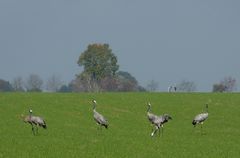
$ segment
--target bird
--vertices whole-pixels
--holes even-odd
[[[163,125],[168,122],[168,121],[172,119],[172,117],[168,114],[162,114],[164,115],[157,116],[157,117],[154,122],[156,123],[154,123],[156,128],[155,129],[151,134],[152,137],[159,129],[159,135],[161,132],[161,128],[162,130],[162,135],[163,133]]]
[[[166,124],[164,123],[169,122],[167,121],[173,118],[168,114],[164,114],[159,116],[154,114],[150,113],[151,108],[151,104],[149,103],[146,105],[148,106],[147,113],[148,120],[155,126],[155,130],[152,130],[151,136],[153,136],[159,129],[159,133],[160,133],[160,129],[161,127],[163,132],[163,124]]]
[[[97,123],[98,124],[102,127],[103,125],[107,130],[109,125],[108,123],[108,120],[102,115],[96,111],[96,104],[97,104],[96,100],[92,100],[93,104],[93,117],[94,119]]]
[[[46,123],[44,119],[38,116],[33,116],[32,113],[33,113],[32,109],[29,109],[29,115],[24,117],[22,114],[23,121],[26,123],[29,123],[32,127],[32,131],[34,135],[37,133],[38,133],[38,127],[43,127],[41,128],[47,129],[47,127]],[[36,127],[36,131],[35,132],[34,126]]]
[[[202,126],[205,120],[207,119],[209,114],[208,113],[208,104],[206,104],[205,108],[205,112],[199,114],[195,116],[192,122],[193,126],[196,127],[196,125],[201,124],[201,128],[202,130]]]

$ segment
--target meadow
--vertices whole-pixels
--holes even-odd
[[[240,157],[240,94],[238,93],[63,93],[0,93],[0,158],[38,158],[42,157],[57,158],[68,158],[79,157],[92,158],[96,157],[113,158],[122,158],[126,157],[137,158],[148,157],[181,158],[191,157],[198,158],[236,158]],[[167,113],[171,115],[173,119],[164,126],[164,134],[161,136],[150,137],[151,127],[146,115],[147,106],[146,105],[147,101],[152,103],[152,113],[159,114]],[[39,134],[35,136],[32,133],[30,124],[24,123],[20,118],[21,114],[28,115],[28,108],[33,109],[33,114],[41,116],[47,121],[48,130],[39,129]],[[99,129],[93,119],[92,104],[91,99],[97,99],[97,111],[103,114],[109,120],[109,129]],[[205,103],[209,103],[209,117],[203,125],[203,134],[201,134],[200,125],[194,129],[191,123],[194,116],[203,110]]]

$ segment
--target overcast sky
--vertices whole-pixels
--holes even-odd
[[[240,83],[240,0],[234,0],[122,0],[118,1],[110,0],[0,0],[0,78],[11,81],[14,77],[21,76],[25,78],[32,73],[39,74],[44,80],[54,74],[60,75],[63,81],[67,83],[73,79],[77,73],[79,73],[83,70],[77,64],[78,57],[86,49],[88,44],[95,43],[108,43],[117,57],[121,70],[130,72],[139,82],[142,86],[146,86],[149,81],[153,79],[159,83],[159,89],[163,91],[167,90],[168,85],[178,83],[183,80],[187,80],[194,81],[197,85],[197,90],[202,91],[211,91],[213,84],[220,81],[226,76],[232,76]]]

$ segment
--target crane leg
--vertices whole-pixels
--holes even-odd
[[[163,130],[163,124],[161,124],[162,131],[162,135],[163,137],[163,132],[164,128]]]
[[[203,135],[203,127],[201,122],[201,135]]]
[[[34,136],[35,134],[35,132],[33,124],[32,126],[32,132]]]
[[[154,130],[154,128],[152,124],[151,126],[151,132],[155,131]]]
[[[100,125],[97,123],[96,122],[97,126],[97,130],[100,130]]]
[[[38,125],[36,125],[36,134],[38,134]]]
[[[193,126],[192,133],[194,132],[195,126]]]
[[[154,135],[158,129],[157,125],[156,128],[151,134],[151,136],[155,136]]]

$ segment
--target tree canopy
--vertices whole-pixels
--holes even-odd
[[[144,89],[139,86],[137,81],[130,73],[122,71],[118,71],[119,67],[118,63],[117,56],[113,53],[108,44],[89,44],[86,50],[79,56],[78,63],[79,66],[83,66],[84,70],[70,83],[71,90],[78,92],[85,91],[89,92],[104,91],[136,91],[140,88]]]
[[[13,89],[10,83],[9,82],[2,79],[0,79],[0,92],[12,91]]]
[[[211,91],[216,92],[231,92],[237,89],[236,80],[236,79],[230,76],[229,77],[225,77],[222,81],[219,82],[221,83],[217,83],[213,85],[213,90]]]
[[[102,79],[107,76],[114,76],[117,71],[118,71],[119,67],[119,66],[117,63],[117,57],[113,54],[111,49],[110,49],[108,44],[89,44],[87,50],[86,50],[81,54],[78,61],[78,65],[84,67],[84,72],[82,73],[86,73],[89,74],[92,79],[98,80]]]

